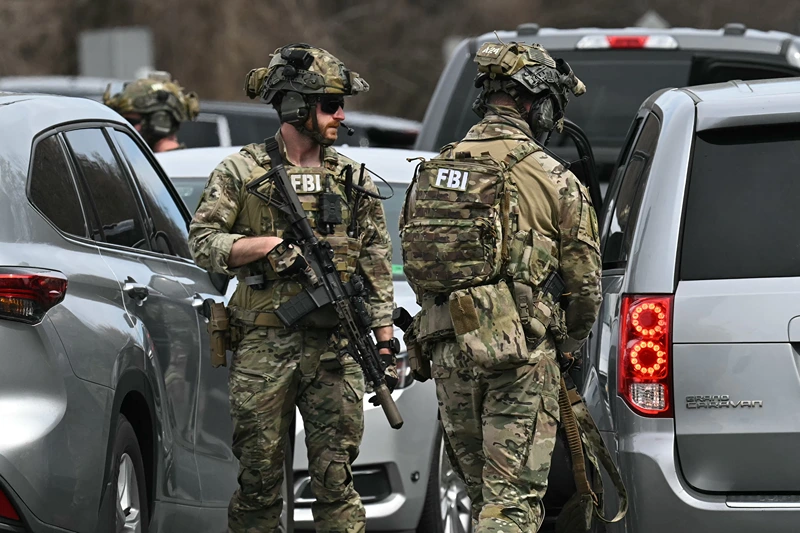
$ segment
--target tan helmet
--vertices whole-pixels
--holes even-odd
[[[310,112],[317,100],[327,95],[349,96],[369,91],[369,84],[355,72],[348,70],[341,61],[326,50],[303,43],[296,43],[276,49],[268,66],[251,70],[246,76],[245,91],[248,97],[252,99],[260,97],[263,102],[274,105],[278,112],[282,122],[290,123],[322,144],[330,144],[317,133],[305,129],[304,125],[309,117],[315,120],[316,115]]]
[[[545,48],[537,44],[487,42],[480,47],[474,58],[479,70],[474,85],[482,90],[473,108],[482,118],[487,110],[487,100],[490,94],[497,92],[506,92],[517,102],[517,106],[523,116],[527,114],[519,99],[525,94],[542,97],[535,100],[534,108],[531,110],[530,121],[535,133],[550,131],[555,127],[560,128],[569,99],[568,93],[579,96],[585,93],[586,87],[575,75],[566,61],[552,58]]]
[[[178,128],[181,122],[194,120],[199,112],[199,101],[197,95],[193,92],[184,93],[183,88],[165,71],[152,71],[144,78],[125,83],[121,91],[111,96],[111,83],[103,96],[103,103],[122,115],[137,114],[142,116],[142,134],[149,141],[148,137],[162,138],[173,134]]]

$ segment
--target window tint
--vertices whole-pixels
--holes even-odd
[[[33,158],[29,192],[31,201],[55,226],[67,233],[82,237],[86,237],[86,228],[79,198],[61,144],[56,136],[51,136],[40,141],[36,146]]]
[[[182,123],[177,135],[180,142],[190,148],[201,147],[211,147],[220,146],[220,141],[218,125],[216,118],[212,116],[210,119],[199,119],[196,121],[188,121]]]
[[[98,129],[69,130],[65,134],[75,159],[76,164],[86,188],[87,195],[98,218],[101,229],[98,235],[92,237],[113,244],[136,248],[148,249],[138,207],[138,203],[127,179],[113,153],[102,130]]]
[[[138,181],[146,208],[153,221],[155,233],[152,245],[155,250],[166,254],[175,255],[186,258],[191,258],[188,246],[188,235],[186,222],[181,211],[176,204],[176,200],[162,181],[158,173],[151,162],[142,150],[130,136],[114,129],[114,134],[122,149],[123,153]]]
[[[696,137],[687,198],[681,252],[680,278],[684,280],[779,277],[800,276],[800,240],[798,233],[800,214],[797,204],[800,193],[800,182],[797,178],[797,170],[800,166],[800,132],[797,124],[781,126],[738,128],[703,132]]]
[[[637,219],[646,182],[660,129],[660,124],[656,116],[651,114],[646,119],[628,160],[623,162],[624,167],[617,172],[622,176],[615,181],[612,193],[614,200],[608,204],[608,210],[603,217],[609,221],[603,252],[603,263],[606,268],[614,268],[627,261],[635,225]]]

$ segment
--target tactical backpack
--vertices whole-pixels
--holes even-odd
[[[468,152],[454,152],[455,144],[446,145],[437,158],[421,162],[407,192],[401,237],[405,273],[410,283],[417,289],[435,293],[447,293],[468,287],[490,283],[502,277],[508,259],[510,239],[517,227],[518,209],[518,192],[509,172],[515,164],[541,148],[535,142],[522,142],[499,162],[487,153],[474,156]]]

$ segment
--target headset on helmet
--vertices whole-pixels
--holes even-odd
[[[152,71],[144,78],[125,83],[121,91],[111,96],[111,84],[109,84],[103,96],[103,103],[123,115],[136,114],[141,115],[141,135],[151,144],[176,132],[181,122],[194,120],[199,112],[199,101],[195,92],[184,93],[182,87],[172,79],[169,73],[162,71]]]
[[[290,124],[319,143],[326,145],[332,142],[316,131],[316,114],[311,112],[318,99],[324,95],[337,95],[348,96],[370,90],[367,82],[356,73],[347,69],[341,61],[325,50],[305,43],[296,43],[279,48],[272,54],[269,66],[251,70],[246,76],[245,85],[245,92],[250,99],[259,98],[265,103],[274,105],[279,114],[281,121]],[[305,124],[310,117],[314,122],[314,131],[305,128]]]
[[[550,131],[557,127],[560,131],[565,109],[569,101],[568,92],[580,97],[586,90],[585,85],[576,77],[567,63],[561,59],[553,59],[544,48],[537,44],[530,45],[513,42],[508,44],[488,42],[482,45],[476,54],[475,61],[478,65],[478,72],[475,82],[475,86],[483,89],[473,105],[473,110],[482,118],[488,109],[487,101],[490,94],[497,92],[503,92],[511,96],[522,116],[526,117],[535,135]],[[534,98],[530,111],[526,111],[522,101],[525,96]]]

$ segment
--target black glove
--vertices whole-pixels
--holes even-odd
[[[396,365],[387,366],[384,372],[384,378],[388,389],[390,393],[394,391],[399,381],[397,376],[397,372]],[[373,397],[369,399],[369,403],[375,406],[379,406],[378,398],[377,395],[373,395]]]

